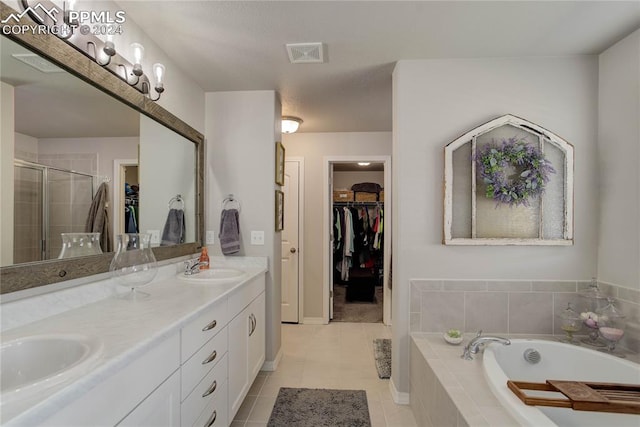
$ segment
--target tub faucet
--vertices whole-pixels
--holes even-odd
[[[496,336],[482,336],[482,330],[480,330],[474,338],[465,346],[464,351],[460,358],[467,360],[473,360],[472,355],[477,353],[480,347],[481,346],[489,342],[498,342],[504,345],[510,345],[510,340],[508,339]]]
[[[200,267],[208,265],[209,263],[205,261],[200,261],[199,258],[196,258],[191,260],[185,261],[185,267],[184,274],[187,275],[192,275],[200,273]]]

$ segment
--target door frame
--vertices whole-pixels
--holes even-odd
[[[113,180],[113,207],[112,211],[113,225],[113,235],[115,236],[125,232],[120,230],[123,221],[119,214],[124,211],[124,200],[123,196],[124,192],[122,179],[124,167],[133,166],[139,166],[138,159],[114,159]]]
[[[379,156],[363,154],[361,155],[337,156],[325,156],[323,160],[323,180],[324,184],[323,193],[323,318],[325,325],[329,323],[330,286],[332,278],[332,247],[331,243],[332,211],[332,191],[331,173],[333,164],[340,163],[368,162],[384,164],[384,189],[385,195],[383,265],[383,324],[391,325],[391,305],[392,292],[388,285],[389,279],[391,252],[391,222],[392,218],[391,199],[392,195],[391,176],[391,155]]]
[[[285,158],[285,163],[289,161],[296,162],[298,163],[298,170],[299,174],[298,181],[298,247],[297,251],[298,253],[298,324],[303,324],[304,315],[304,254],[304,227],[305,223],[304,218],[304,207],[305,193],[304,180],[305,178],[304,157],[291,156]]]

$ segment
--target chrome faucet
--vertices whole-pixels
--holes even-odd
[[[511,343],[509,339],[504,338],[496,336],[482,336],[482,330],[480,330],[474,338],[465,346],[464,351],[460,358],[467,360],[473,360],[472,354],[477,354],[481,346],[489,342],[498,342],[504,345],[510,345]]]
[[[191,260],[185,261],[185,269],[184,274],[187,275],[192,275],[200,273],[200,267],[209,265],[209,263],[205,261],[200,261],[199,258],[196,258]]]

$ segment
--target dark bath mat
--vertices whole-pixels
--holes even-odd
[[[379,378],[384,379],[390,378],[391,374],[391,339],[374,339],[373,343],[375,364],[377,369]]]
[[[367,427],[371,426],[365,390],[343,390],[323,389],[289,388],[281,387],[267,426],[272,427]]]

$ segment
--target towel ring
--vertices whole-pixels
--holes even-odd
[[[180,209],[184,210],[185,204],[183,199],[181,195],[179,194],[169,200],[168,206],[170,210],[172,206],[175,203],[180,203]]]
[[[241,205],[239,201],[235,198],[233,194],[229,194],[222,202],[222,209],[227,209],[231,207],[233,207],[233,203],[237,204],[237,209],[239,213],[241,210]]]

